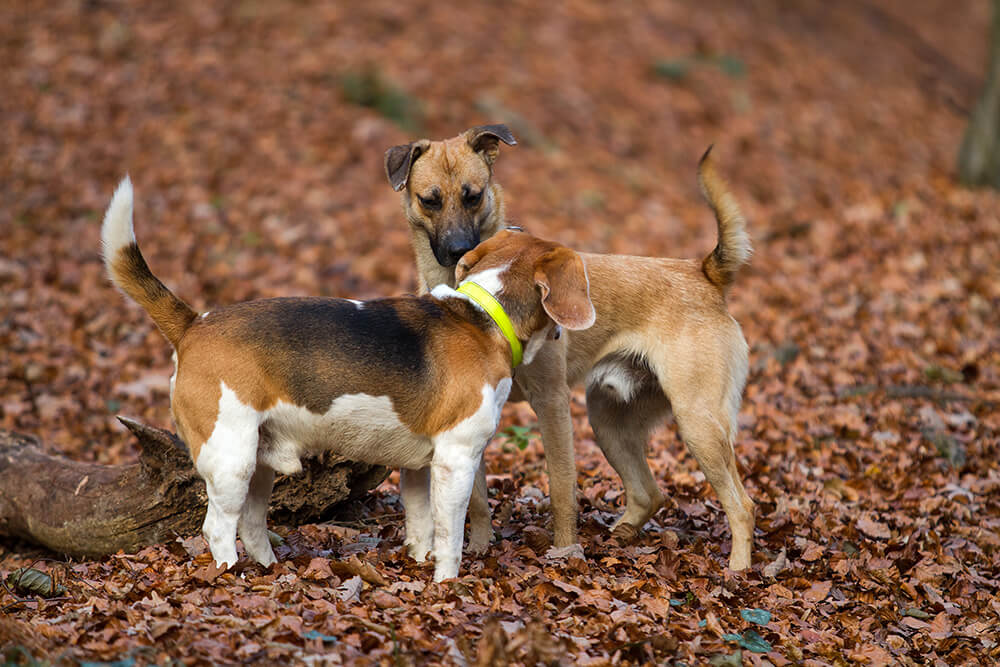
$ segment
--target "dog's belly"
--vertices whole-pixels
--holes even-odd
[[[290,474],[301,470],[300,458],[326,451],[330,451],[351,460],[383,465],[388,467],[418,469],[430,464],[433,453],[433,444],[429,437],[413,433],[399,419],[388,397],[363,394],[351,394],[337,397],[325,414],[317,414],[303,407],[282,402],[267,411],[260,428],[260,440],[257,457],[258,461],[281,473]]]

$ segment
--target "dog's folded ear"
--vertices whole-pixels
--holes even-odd
[[[466,131],[467,142],[474,151],[482,155],[487,164],[492,165],[499,154],[499,141],[512,146],[518,143],[506,125],[500,124],[473,127]]]
[[[487,252],[484,244],[480,244],[466,253],[458,262],[456,266],[455,273],[456,284],[460,283],[469,273],[472,267],[474,267]]]
[[[393,146],[385,152],[384,161],[386,174],[391,185],[396,192],[400,190],[406,185],[413,164],[416,160],[430,145],[430,140],[423,139],[409,144]]]
[[[596,313],[589,295],[589,282],[584,264],[580,256],[571,250],[560,246],[543,254],[536,263],[534,278],[535,283],[541,290],[543,308],[555,323],[571,330],[580,330],[589,328],[596,321]]]

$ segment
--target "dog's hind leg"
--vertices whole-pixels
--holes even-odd
[[[738,429],[737,418],[742,391],[747,371],[746,345],[739,336],[738,344],[718,345],[716,350],[708,349],[704,355],[675,355],[668,375],[662,359],[653,363],[669,397],[680,434],[718,497],[729,522],[732,539],[729,567],[734,571],[750,567],[754,524],[754,504],[744,489],[737,467],[733,443]],[[670,384],[676,385],[671,392]]]
[[[646,458],[647,440],[652,429],[668,415],[668,405],[659,387],[648,381],[648,370],[635,368],[627,362],[613,362],[595,367],[605,372],[592,373],[588,381],[586,400],[589,419],[598,444],[608,461],[621,478],[626,494],[626,509],[613,528],[613,537],[627,542],[637,535],[643,526],[663,504],[663,495],[651,473]]]
[[[729,566],[733,570],[743,570],[751,565],[752,538],[754,527],[754,504],[745,491],[737,469],[731,431],[720,418],[719,410],[694,400],[690,404],[674,405],[674,413],[681,435],[719,499],[729,522],[732,538],[732,543]]]
[[[492,541],[494,536],[488,499],[488,491],[486,481],[485,461],[481,461],[477,471],[469,506],[469,540],[467,546],[467,551],[472,554],[480,554],[484,552]]]
[[[203,530],[216,564],[220,568],[232,566],[237,562],[236,543],[237,527],[247,499],[251,479],[255,472],[260,414],[251,407],[241,403],[232,390],[222,384],[218,414],[211,435],[200,449],[195,466],[200,475],[205,479],[208,498],[208,508]]]
[[[243,507],[238,524],[238,533],[246,551],[254,560],[266,567],[277,562],[268,535],[266,518],[275,475],[274,470],[267,465],[258,463],[250,482],[247,499]]]
[[[418,470],[400,469],[400,493],[405,512],[405,546],[409,555],[418,562],[424,562],[428,553],[433,549],[434,526],[430,496],[430,468],[426,467]]]

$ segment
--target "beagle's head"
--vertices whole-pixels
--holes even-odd
[[[536,238],[522,231],[503,230],[465,254],[458,262],[456,268],[456,284],[472,280],[491,293],[501,303],[512,323],[518,338],[525,343],[524,364],[530,363],[546,339],[558,338],[562,328],[581,331],[593,325],[596,315],[589,293],[589,282],[583,260],[577,253],[561,245]]]

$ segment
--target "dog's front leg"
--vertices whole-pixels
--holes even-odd
[[[434,582],[458,576],[462,548],[465,510],[469,502],[477,469],[480,463],[485,440],[480,447],[443,438],[435,442],[435,452],[431,468],[431,502],[433,510],[434,534],[433,540],[435,563]]]
[[[431,469],[426,467],[418,470],[404,469],[400,470],[400,490],[405,512],[405,545],[410,556],[418,562],[424,562],[428,553],[433,549],[434,526],[430,496]]]
[[[554,546],[559,547],[568,546],[577,542],[576,474],[572,424],[570,409],[570,392],[563,382],[562,387],[552,389],[549,395],[530,401],[537,416],[544,449],[549,480],[554,538]]]
[[[566,382],[566,349],[568,336],[563,336],[560,340],[548,341],[530,364],[519,368],[516,374],[517,384],[537,415],[548,470],[553,523],[554,545],[558,547],[568,546],[577,542],[576,474],[572,422],[570,410],[571,391]]]

